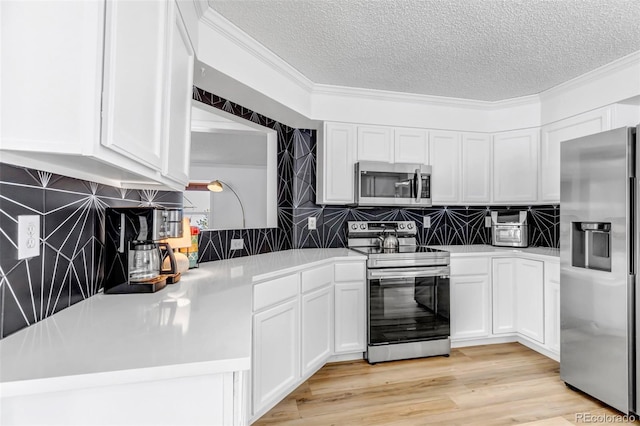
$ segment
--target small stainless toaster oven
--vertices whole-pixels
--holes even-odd
[[[528,247],[528,234],[527,211],[513,212],[507,211],[505,212],[491,211],[492,246],[520,247]]]

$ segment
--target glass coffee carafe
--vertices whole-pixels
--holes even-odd
[[[128,267],[129,273],[129,280],[132,282],[142,282],[154,280],[156,278],[160,275],[160,259],[161,257],[158,245],[154,243],[145,243],[141,244],[132,244],[129,255],[129,263]]]

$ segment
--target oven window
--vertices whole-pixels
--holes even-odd
[[[418,278],[400,278],[369,280],[369,345],[418,341],[446,337],[450,335],[449,314],[449,279],[445,277],[422,277]]]

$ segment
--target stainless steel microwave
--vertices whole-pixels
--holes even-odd
[[[431,186],[431,166],[419,164],[415,165],[378,162],[362,162],[355,163],[355,205],[365,207],[386,206],[409,207],[428,207],[432,205]]]

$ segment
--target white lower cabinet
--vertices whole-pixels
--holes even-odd
[[[253,315],[253,359],[252,363],[253,411],[254,416],[273,402],[277,400],[297,382],[300,375],[300,363],[299,308],[298,297],[288,301],[266,309]]]
[[[469,338],[484,337],[490,335],[490,276],[489,257],[472,257],[470,258],[451,258],[450,292],[451,296],[451,335],[452,340]]]
[[[530,338],[540,343],[544,343],[544,262],[525,259],[516,259],[516,302],[517,316],[516,320],[518,333]]]
[[[332,355],[363,352],[365,347],[365,260],[354,261],[334,262],[255,284],[253,291],[253,337],[251,383],[252,394],[251,417],[254,421],[265,413],[325,364]]]
[[[365,329],[366,325],[365,310],[365,288],[364,283],[335,283],[335,331],[334,352],[337,354],[355,352],[363,352],[365,349]]]
[[[492,317],[493,317],[493,334],[512,333],[516,331],[516,315],[515,292],[515,258],[494,258],[492,261],[492,296],[493,308]]]
[[[560,354],[560,270],[558,262],[545,262],[544,297],[545,339],[545,345],[549,350],[558,355]]]
[[[324,365],[331,355],[333,340],[333,290],[331,286],[326,286],[322,288],[302,295],[301,302],[301,360],[302,376],[305,377]]]
[[[335,329],[334,354],[364,352],[366,344],[366,272],[364,262],[352,263],[335,263],[335,284],[334,288],[335,302]]]
[[[493,312],[493,334],[512,333],[516,332],[540,343],[544,343],[544,263],[540,261],[517,258],[493,258],[492,263]]]

